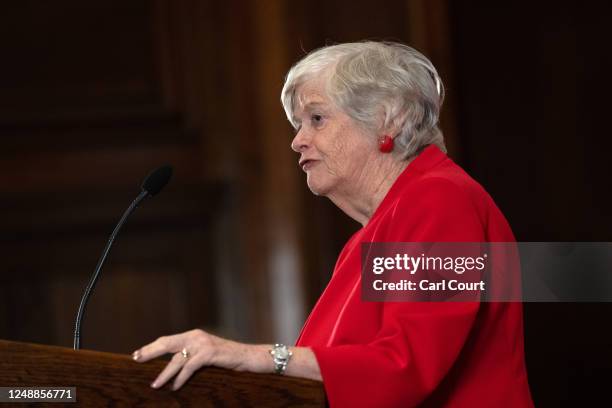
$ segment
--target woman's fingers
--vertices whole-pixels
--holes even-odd
[[[178,374],[173,384],[172,390],[176,390],[183,386],[186,382],[193,374],[196,371],[203,365],[203,361],[195,357],[190,357],[188,361],[187,360]]]
[[[171,360],[153,382],[152,381],[151,387],[156,388],[160,388],[169,380],[173,377],[185,366],[186,362],[186,358],[179,353],[176,353]]]
[[[169,381],[172,377],[176,376],[172,389],[176,390],[183,386],[196,370],[206,365],[222,363],[221,366],[228,368],[234,368],[229,361],[215,360],[220,348],[225,348],[232,343],[211,335],[199,329],[195,329],[184,333],[170,336],[163,336],[137,350],[133,354],[133,359],[138,362],[145,362],[168,353],[175,353],[171,360],[152,383],[152,388],[160,388]]]
[[[175,353],[181,350],[183,342],[180,339],[186,334],[178,334],[180,335],[163,336],[135,351],[132,355],[134,360],[138,362],[145,362],[168,353]]]

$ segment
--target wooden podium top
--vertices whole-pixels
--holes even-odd
[[[164,360],[156,360],[145,363],[135,363],[130,356],[110,353],[31,344],[0,340],[0,386],[31,387],[49,387],[53,386],[76,387],[77,405],[84,404],[94,406],[100,405],[139,406],[192,406],[205,407],[209,406],[300,407],[322,407],[326,405],[325,393],[321,382],[268,374],[256,374],[209,367],[199,370],[179,391],[171,391],[170,383],[160,390],[151,389],[149,385],[166,364]]]

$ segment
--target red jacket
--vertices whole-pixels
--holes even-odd
[[[532,407],[524,360],[522,308],[521,303],[433,302],[365,302],[361,300],[360,279],[361,264],[360,242],[514,242],[514,237],[506,220],[485,190],[435,146],[428,146],[401,174],[366,225],[349,240],[338,258],[332,278],[310,315],[295,346],[311,347],[318,361],[330,406],[335,407]]]

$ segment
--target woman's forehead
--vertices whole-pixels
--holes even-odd
[[[326,92],[325,82],[320,78],[315,78],[305,82],[296,88],[295,95],[295,109],[304,109],[310,106],[321,105],[330,105],[330,100]]]

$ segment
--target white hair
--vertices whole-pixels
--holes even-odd
[[[319,75],[327,74],[326,91],[331,100],[344,112],[373,132],[377,132],[392,128],[399,129],[395,143],[403,158],[414,157],[425,145],[434,144],[446,152],[442,133],[438,127],[439,112],[444,98],[444,86],[433,64],[423,55],[411,47],[398,43],[365,41],[367,42],[346,43],[323,47],[310,53],[291,68],[286,77],[281,96],[281,101],[290,122],[297,129],[297,123],[294,115],[296,90],[299,86]]]

